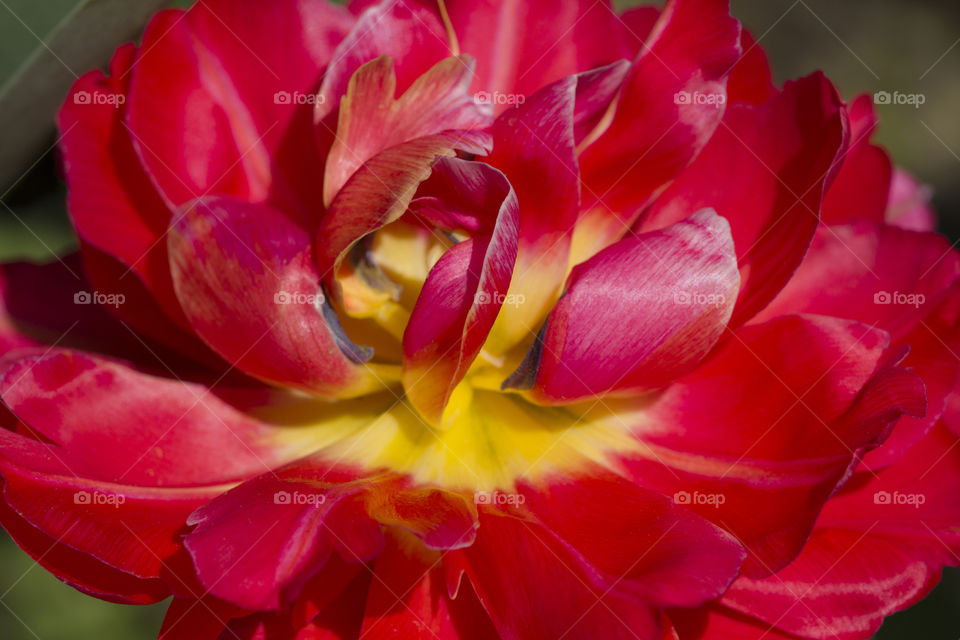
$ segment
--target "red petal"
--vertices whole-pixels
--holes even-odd
[[[351,31],[339,44],[324,75],[319,92],[321,99],[318,103],[314,118],[322,129],[327,115],[335,112],[342,96],[346,94],[351,78],[363,64],[385,55],[394,61],[397,77],[396,88],[403,92],[418,78],[441,60],[455,54],[447,40],[447,35],[434,5],[424,6],[414,0],[388,0],[366,8]]]
[[[339,326],[330,302],[325,299],[318,273],[311,257],[310,235],[269,205],[250,204],[223,197],[212,197],[191,204],[175,222],[168,238],[175,284],[180,301],[197,334],[218,353],[241,370],[260,379],[317,394],[344,397],[384,388],[373,368],[359,364],[372,355],[351,343]]]
[[[185,323],[174,294],[166,254],[166,245],[163,239],[171,214],[144,171],[124,124],[127,109],[128,89],[135,51],[133,44],[119,48],[111,62],[109,78],[97,70],[78,79],[58,115],[65,174],[68,185],[68,206],[72,221],[81,239],[117,259],[145,284],[170,318]]]
[[[741,56],[729,75],[727,90],[730,103],[744,102],[756,105],[761,105],[778,93],[773,81],[770,63],[765,52],[748,30],[742,29],[740,42],[742,51]]]
[[[813,316],[784,318],[741,330],[692,374],[675,382],[634,420],[634,433],[647,450],[628,461],[638,482],[666,493],[705,517],[731,531],[751,552],[743,571],[750,575],[765,575],[785,565],[800,550],[821,507],[865,449],[878,443],[901,414],[923,415],[923,385],[916,376],[885,361],[886,334],[857,323]]]
[[[861,640],[876,631],[884,616],[917,602],[938,582],[944,564],[960,565],[960,536],[956,529],[960,508],[956,499],[960,466],[960,448],[955,437],[941,426],[895,465],[875,476],[867,472],[856,474],[841,494],[829,502],[803,552],[779,574],[763,580],[738,579],[723,600],[727,605],[774,624],[783,631],[814,639]]]
[[[898,340],[914,329],[940,302],[950,286],[960,275],[960,256],[945,238],[936,234],[912,232],[889,226],[861,222],[853,225],[836,226],[819,229],[807,256],[795,275],[757,320],[761,320],[789,313],[809,313],[854,319],[886,329]]]
[[[460,566],[464,569],[501,637],[505,640],[554,640],[559,637],[575,640],[593,640],[597,638],[655,640],[660,638],[660,620],[657,611],[615,591],[606,591],[590,584],[590,575],[581,558],[542,526],[509,516],[481,514],[481,524],[476,544],[458,553]]]
[[[586,219],[581,223],[593,241],[593,250],[586,253],[586,257],[621,237],[652,196],[666,183],[681,174],[709,140],[723,116],[726,99],[726,76],[738,59],[740,33],[739,23],[729,15],[729,2],[713,0],[672,0],[664,10],[627,81],[610,126],[598,140],[584,150],[580,160],[583,173]],[[712,104],[685,103],[677,99],[680,94],[710,96]],[[687,213],[712,205],[708,203],[687,209]]]
[[[498,112],[504,111],[523,98],[529,99],[538,89],[567,76],[610,64],[622,58],[632,57],[628,43],[632,36],[619,19],[608,1],[579,0],[518,2],[500,2],[496,0],[454,0],[446,2],[452,24],[464,52],[477,57],[478,75],[474,88],[490,96]]]
[[[629,394],[661,387],[692,369],[707,355],[721,336],[732,311],[739,280],[734,249],[727,222],[710,211],[704,211],[663,230],[620,241],[573,269],[563,297],[552,311],[543,333],[528,358],[538,359],[536,371],[520,370],[510,386],[523,385],[522,377],[530,376],[536,399],[550,403],[571,402],[608,393]]]
[[[487,161],[506,175],[514,189],[520,206],[518,255],[509,291],[521,304],[503,306],[494,330],[496,350],[504,350],[533,333],[557,298],[568,266],[572,230],[577,216],[580,197],[575,142],[575,123],[577,88],[585,76],[569,76],[540,90],[521,105],[502,114],[493,126],[494,148]]]
[[[880,147],[869,143],[878,125],[873,109],[873,100],[871,95],[861,95],[849,107],[851,127],[851,143],[845,157],[841,158],[842,164],[833,183],[828,190],[823,202],[821,218],[825,223],[834,224],[858,220],[883,221],[887,207],[893,168],[888,154]]]
[[[0,430],[6,502],[21,518],[52,538],[115,569],[146,579],[164,578],[176,592],[190,591],[191,576],[179,566],[179,534],[190,512],[224,490],[226,483],[255,474],[289,459],[289,452],[270,444],[268,430],[216,399],[204,387],[149,377],[114,363],[66,351],[20,359],[7,368],[0,385],[4,403],[24,422],[23,435]],[[98,562],[64,565],[64,578],[88,585],[95,592],[108,574],[96,574]]]
[[[491,623],[471,590],[462,588],[455,599],[449,598],[439,556],[416,557],[394,544],[377,558],[374,567],[374,577],[366,603],[365,621],[360,637],[376,640],[429,637],[447,640],[483,640],[497,636]]]
[[[350,80],[349,88],[341,103],[336,138],[327,161],[324,185],[324,201],[329,204],[337,193],[360,166],[385,149],[419,138],[447,131],[480,129],[490,125],[492,118],[467,91],[473,76],[474,61],[464,57],[448,58],[438,63],[420,77],[399,97],[395,97],[396,83],[392,58],[381,57],[360,67]]]
[[[320,203],[315,185],[323,160],[313,142],[313,98],[331,54],[355,21],[348,12],[330,3],[307,0],[202,0],[185,12],[162,12],[148,25],[133,73],[127,122],[140,157],[167,203],[174,209],[195,198],[214,193],[258,201],[270,200],[294,215]]]
[[[587,580],[602,593],[610,590],[637,598],[640,602],[663,606],[696,606],[721,595],[739,570],[746,553],[732,536],[701,518],[675,505],[667,498],[641,488],[622,478],[601,472],[521,487],[527,505],[547,529],[595,569]]]
[[[454,156],[457,149],[479,154],[489,147],[489,134],[478,131],[450,131],[413,140],[387,149],[366,162],[348,181],[338,193],[320,224],[315,243],[317,262],[330,291],[339,291],[338,275],[342,264],[351,247],[362,238],[398,219],[405,213],[419,185],[431,175],[431,166],[438,158]]]
[[[202,583],[212,594],[250,610],[276,609],[297,599],[303,586],[324,567],[334,551],[350,564],[369,562],[383,551],[384,540],[380,525],[400,527],[418,535],[428,545],[459,548],[473,539],[476,513],[463,496],[440,490],[406,488],[397,476],[360,477],[355,470],[337,467],[318,460],[304,460],[246,482],[204,506],[191,516],[190,523],[198,526],[184,538]]]
[[[730,222],[741,273],[740,294],[731,324],[737,326],[753,316],[769,302],[787,282],[804,257],[818,225],[821,200],[838,153],[845,147],[846,131],[845,111],[832,85],[820,73],[786,85],[780,95],[761,106],[731,105],[722,125],[696,161],[657,200],[638,225],[638,230],[649,230],[673,223],[702,208],[710,207]]]

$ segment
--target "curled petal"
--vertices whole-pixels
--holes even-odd
[[[491,234],[461,242],[448,251],[433,268],[424,285],[404,334],[404,382],[407,395],[420,412],[429,419],[438,421],[455,386],[461,380],[480,351],[505,301],[517,255],[517,241],[519,210],[515,194],[503,174],[485,164],[449,161],[457,166],[460,173],[473,174],[470,183],[488,182],[485,189],[498,193],[496,221]]]
[[[732,312],[740,279],[728,223],[711,211],[704,211],[663,230],[620,241],[572,270],[567,290],[551,314],[527,360],[506,385],[523,387],[530,385],[537,400],[550,403],[571,402],[608,393],[631,394],[661,387],[692,369],[711,350],[723,332]]]
[[[493,119],[467,92],[473,74],[474,63],[468,56],[446,58],[414,81],[399,98],[395,98],[396,82],[392,58],[381,57],[362,66],[353,76],[340,106],[337,135],[327,161],[324,185],[324,200],[328,205],[353,173],[363,164],[381,151],[399,144],[445,131],[481,129],[489,125]]]
[[[168,239],[174,280],[180,301],[196,332],[218,353],[241,370],[259,379],[320,395],[345,397],[383,389],[386,369],[362,365],[373,353],[352,343],[344,333],[325,294],[312,259],[309,235],[278,211],[266,205],[249,204],[225,197],[213,197],[190,204],[173,224]]]

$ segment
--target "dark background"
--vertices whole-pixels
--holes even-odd
[[[882,124],[876,139],[890,150],[895,160],[933,188],[942,231],[955,241],[960,235],[960,4],[957,0],[733,0],[733,11],[769,51],[778,82],[823,69],[846,97],[879,91],[923,94],[927,101],[918,109],[905,105],[878,106]],[[0,640],[73,640],[84,637],[105,640],[155,639],[165,605],[133,607],[105,603],[85,596],[64,585],[36,565],[0,531]],[[0,259],[48,260],[76,245],[64,210],[64,188],[58,177],[52,111],[38,107],[22,117],[0,123],[0,147],[21,127],[46,128],[44,144],[24,155],[28,160],[3,168],[13,176],[0,190]],[[15,77],[31,55],[46,54],[45,44],[58,52],[68,67],[73,61],[58,47],[77,7],[90,0],[0,0],[0,108],[5,100],[30,98],[29,87]],[[891,618],[877,636],[879,640],[958,640],[960,636],[960,572],[949,570],[942,584],[922,603]],[[65,95],[67,85],[51,75],[55,90]],[[131,34],[139,32],[140,24],[120,25]],[[77,36],[84,45],[97,33],[82,33]],[[131,6],[146,0],[126,0]]]

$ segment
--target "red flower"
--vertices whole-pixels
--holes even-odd
[[[4,267],[0,521],[21,546],[65,582],[99,598],[132,604],[174,598],[160,636],[168,638],[868,638],[885,616],[922,598],[960,549],[956,396],[960,257],[937,235],[922,190],[869,141],[877,122],[865,97],[847,106],[820,73],[775,88],[763,53],[719,0],[678,0],[617,15],[605,3],[390,0],[339,8],[320,0],[200,0],[191,10],[158,13],[139,45],[119,49],[107,76],[95,71],[80,79],[59,115],[71,213],[81,244],[80,257],[44,267],[17,264]]]

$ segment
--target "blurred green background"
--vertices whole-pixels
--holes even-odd
[[[943,232],[956,241],[960,234],[960,1],[946,0],[733,0],[733,11],[770,52],[778,82],[823,69],[848,99],[861,92],[923,93],[927,100],[920,108],[892,105],[878,107],[882,122],[878,140],[888,147],[896,161],[933,188]],[[64,187],[59,181],[50,108],[40,102],[60,101],[66,90],[63,63],[79,74],[107,59],[92,43],[108,31],[114,39],[103,44],[108,48],[134,37],[146,15],[163,0],[30,0],[0,0],[0,115],[6,115],[4,101],[19,98],[22,109],[2,119],[0,154],[22,142],[22,131],[40,132],[31,150],[18,159],[0,193],[0,259],[48,260],[76,245],[64,208]],[[81,638],[132,640],[156,638],[165,605],[131,607],[100,602],[65,586],[36,565],[0,531],[0,640],[74,640]],[[877,637],[881,640],[956,640],[960,635],[960,572],[948,570],[942,585],[922,603],[889,619]],[[37,71],[43,84],[23,82],[24,67]],[[101,12],[86,15],[86,22],[106,28],[84,28],[82,11]],[[638,2],[619,2],[622,7]]]

